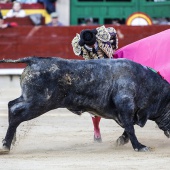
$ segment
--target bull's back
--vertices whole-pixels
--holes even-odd
[[[47,91],[51,91],[54,95],[60,93],[69,96],[74,101],[75,97],[80,98],[78,97],[83,96],[91,102],[101,104],[107,104],[103,101],[108,101],[113,93],[117,93],[118,87],[122,82],[125,87],[134,86],[134,90],[138,98],[142,98],[145,100],[147,100],[155,94],[160,93],[161,90],[165,91],[169,88],[169,84],[158,75],[145,67],[141,65],[125,59],[118,59],[112,60],[108,59],[98,60],[88,60],[84,61],[80,60],[69,60],[54,58],[49,58],[45,59],[39,59],[27,66],[25,70],[22,75],[22,81],[21,83],[22,87],[28,86],[32,89],[32,93],[38,91],[45,95]],[[159,95],[156,96],[159,97]]]

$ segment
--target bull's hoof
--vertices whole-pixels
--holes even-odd
[[[153,150],[149,147],[146,147],[145,145],[145,147],[138,149],[136,147],[135,151],[142,152],[147,152]]]
[[[119,146],[126,145],[124,144],[128,143],[129,139],[127,139],[123,136],[121,136],[116,140],[116,144],[117,148]]]
[[[164,134],[169,138],[170,138],[170,131],[168,130],[163,132],[165,133]]]
[[[124,139],[121,135],[116,141],[116,145],[117,147],[120,146],[124,145],[125,143]]]
[[[102,143],[100,142],[102,142],[102,138],[100,137],[95,137],[94,135],[94,142]]]
[[[0,149],[0,155],[2,155],[7,154],[11,151],[6,147],[4,145],[2,149]]]

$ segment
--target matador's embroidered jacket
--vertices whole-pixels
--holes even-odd
[[[96,28],[97,32],[96,37],[96,41],[93,48],[88,47],[87,45],[81,46],[79,44],[80,39],[80,35],[77,33],[75,37],[73,39],[71,45],[72,43],[73,50],[75,54],[75,55],[82,56],[85,60],[90,59],[95,59],[108,58],[112,58],[115,50],[118,48],[118,40],[116,30],[112,27],[105,28],[105,26],[101,26]]]

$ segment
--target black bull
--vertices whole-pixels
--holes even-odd
[[[126,143],[130,140],[135,151],[147,151],[149,148],[139,143],[135,134],[134,125],[136,124],[143,127],[148,119],[156,122],[159,128],[163,130],[166,136],[170,138],[170,84],[161,77],[160,75],[141,65],[125,59],[107,60],[89,60],[85,61],[79,60],[67,60],[59,58],[51,58],[30,57],[16,60],[0,60],[0,63],[27,63],[27,66],[21,76],[21,83],[22,93],[20,97],[14,100],[9,102],[9,126],[4,140],[3,141],[3,147],[0,153],[8,153],[17,128],[21,122],[33,119],[41,115],[50,110],[60,108],[66,108],[71,111],[78,114],[85,112],[89,112],[107,119],[114,119],[120,126],[124,128],[124,133],[118,138],[117,142],[120,146]]]

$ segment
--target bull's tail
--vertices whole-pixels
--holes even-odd
[[[30,64],[36,59],[33,57],[24,57],[26,58],[21,58],[16,60],[10,59],[6,59],[0,60],[0,63],[23,63]]]

